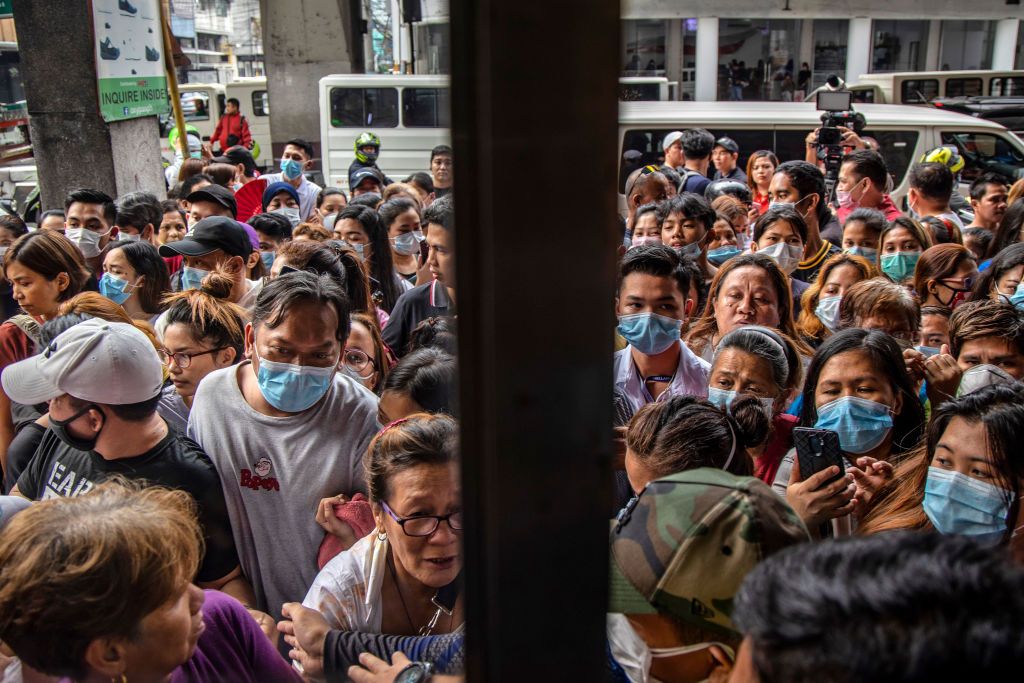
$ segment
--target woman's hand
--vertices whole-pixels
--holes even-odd
[[[342,494],[322,499],[317,506],[315,518],[317,522],[326,532],[339,538],[343,541],[346,547],[350,547],[358,540],[352,528],[345,522],[337,518],[334,511],[334,506],[348,502],[348,497]]]
[[[906,348],[902,353],[906,369],[911,378],[915,383],[920,384],[925,378],[925,363],[927,359],[923,353],[913,348]]]
[[[325,639],[330,627],[320,612],[303,606],[299,603],[285,603],[282,607],[282,614],[284,618],[276,627],[282,633],[287,644],[292,646],[288,656],[302,666],[304,677],[315,680],[324,680],[323,657]]]
[[[878,493],[894,476],[894,469],[890,463],[865,456],[857,459],[856,466],[847,471],[853,475],[856,486],[855,498],[858,502],[857,507],[859,511],[866,510],[874,500]]]
[[[927,381],[926,391],[933,410],[941,404],[954,398],[958,390],[963,373],[956,360],[950,355],[948,344],[942,344],[940,353],[927,359],[924,364],[924,375]]]
[[[806,481],[801,480],[798,460],[794,459],[790,480],[786,493],[786,499],[812,532],[823,522],[852,513],[856,505],[855,493],[856,489],[853,476],[846,473],[833,483],[825,484],[828,480],[842,473],[839,468],[834,465],[809,477]]]

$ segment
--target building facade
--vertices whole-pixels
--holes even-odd
[[[678,98],[703,100],[732,99],[786,100],[819,86],[833,73],[854,85],[862,74],[907,71],[1024,68],[1020,0],[981,0],[971,3],[936,0],[931,2],[862,0],[840,3],[819,1],[778,0],[770,5],[752,0],[734,0],[721,7],[685,5],[669,0],[623,0],[620,52],[623,76],[663,76],[678,84]]]

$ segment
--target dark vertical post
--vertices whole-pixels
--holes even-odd
[[[451,4],[453,134],[455,155],[457,259],[464,503],[467,511],[466,561],[469,676],[471,681],[599,681],[603,670],[612,413],[611,374],[615,256],[621,237],[615,223],[619,4],[611,0],[550,0],[542,2],[508,2],[504,0],[453,0]]]

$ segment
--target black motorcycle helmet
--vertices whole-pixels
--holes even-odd
[[[705,199],[710,203],[720,196],[727,195],[734,197],[749,206],[752,201],[752,195],[750,189],[746,184],[734,179],[722,179],[710,182],[705,189],[704,194]]]

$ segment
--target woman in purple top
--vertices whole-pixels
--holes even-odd
[[[146,683],[222,682],[291,682],[300,680],[240,603],[218,591],[203,591],[192,584],[201,554],[202,535],[191,498],[183,492],[158,488],[136,489],[115,481],[102,484],[84,496],[39,501],[12,519],[0,536],[0,637],[21,660],[25,680],[44,680],[40,674],[62,680]]]

